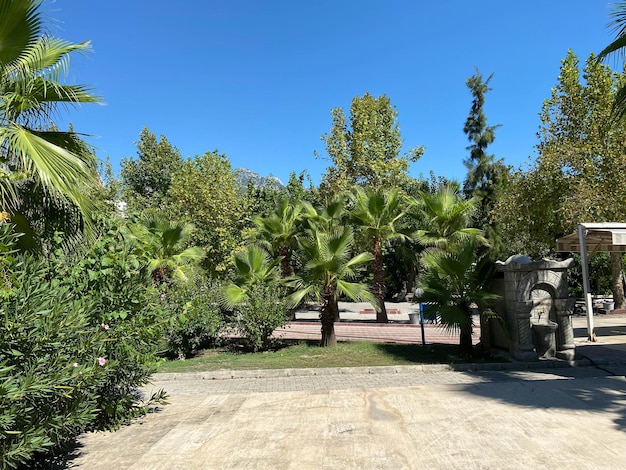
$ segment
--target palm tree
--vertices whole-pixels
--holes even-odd
[[[610,15],[612,19],[609,25],[616,35],[616,39],[603,49],[597,56],[597,61],[602,61],[612,55],[618,55],[623,58],[626,48],[626,1],[621,1],[614,4],[612,11]],[[617,92],[613,104],[613,113],[617,118],[622,119],[626,116],[626,83]]]
[[[348,216],[345,210],[346,202],[346,198],[342,195],[336,195],[323,207],[319,211],[314,208],[312,204],[306,201],[302,203],[303,207],[302,220],[302,233],[315,238],[315,234],[321,231],[328,233],[344,227],[348,221]],[[335,321],[340,321],[339,311],[335,310]],[[300,266],[303,261],[300,260]]]
[[[479,269],[480,264],[476,258],[476,244],[471,240],[467,240],[458,245],[455,251],[427,250],[422,256],[427,269],[422,280],[424,292],[422,302],[430,302],[436,305],[441,323],[448,329],[460,331],[460,349],[463,354],[471,354],[473,350],[472,340],[473,324],[471,305],[476,303],[482,312],[499,297],[488,292],[485,287],[487,283]]]
[[[319,211],[314,208],[307,200],[302,203],[303,208],[302,217],[305,227],[304,231],[311,233],[318,229],[329,230],[334,227],[345,225],[347,218],[345,210],[346,200],[342,195],[338,195],[329,202]]]
[[[277,266],[278,260],[272,261],[268,253],[262,248],[256,245],[248,245],[244,251],[237,253],[233,256],[233,261],[236,271],[236,279],[224,289],[225,302],[227,306],[232,307],[246,301],[249,290],[255,285],[260,283],[265,284],[277,283],[280,277]]]
[[[91,227],[90,215],[94,207],[86,195],[86,189],[97,180],[96,162],[79,135],[71,130],[64,132],[53,128],[43,129],[61,108],[82,103],[98,103],[100,98],[93,95],[89,88],[83,85],[67,85],[60,82],[69,62],[69,54],[89,50],[89,42],[76,44],[52,37],[45,33],[40,0],[0,0],[0,202],[2,209],[18,217],[25,198],[31,195],[24,190],[24,185],[34,181],[46,193],[44,199],[55,199],[60,206],[69,204],[77,207],[87,228]]]
[[[485,267],[489,264],[486,259],[488,244],[481,230],[470,227],[479,202],[477,198],[463,199],[459,196],[458,184],[453,182],[438,188],[434,193],[420,192],[420,200],[413,203],[412,215],[426,227],[417,231],[414,238],[425,247],[422,256],[426,269],[421,283],[425,291],[422,301],[437,304],[443,324],[452,329],[459,328],[461,335],[460,342],[461,349],[465,354],[473,351],[471,338],[473,326],[470,305],[474,303],[478,304],[482,324],[486,324],[487,319],[491,316],[485,306],[485,301],[495,298],[485,290],[490,278]]]
[[[193,268],[199,264],[205,256],[205,251],[198,247],[186,247],[194,227],[190,224],[185,224],[170,220],[162,213],[150,213],[144,215],[139,223],[129,226],[127,236],[136,243],[138,254],[144,260],[146,271],[156,284],[167,283],[172,278],[185,282]]]
[[[395,240],[407,238],[404,234],[397,232],[398,221],[405,215],[400,206],[399,190],[367,190],[357,187],[352,192],[353,207],[350,213],[351,219],[363,230],[368,241],[373,258],[373,292],[377,300],[376,317],[377,322],[388,322],[387,314],[384,301],[386,292],[385,279],[385,270],[383,260],[383,244]]]
[[[435,193],[419,192],[421,199],[413,201],[410,211],[411,215],[421,221],[425,228],[415,231],[415,240],[427,247],[433,247],[445,251],[454,251],[455,247],[463,244],[468,240],[473,240],[485,244],[485,240],[480,229],[469,227],[478,206],[478,200],[474,198],[464,200],[460,197],[457,184],[447,184],[439,188]]]
[[[355,301],[368,301],[376,305],[376,300],[364,283],[351,282],[355,277],[358,269],[364,264],[372,260],[372,255],[368,253],[362,253],[355,256],[350,255],[354,239],[352,230],[348,227],[342,226],[328,230],[323,228],[312,228],[310,238],[301,240],[300,244],[304,254],[305,262],[303,273],[289,279],[288,285],[294,290],[288,298],[288,302],[293,306],[299,305],[303,300],[308,298],[320,303],[321,333],[321,339],[320,346],[332,346],[336,345],[334,326],[338,313],[338,299],[344,295]]]
[[[284,278],[291,276],[292,272],[291,259],[293,251],[297,246],[297,237],[300,232],[300,224],[303,207],[301,204],[293,204],[287,199],[283,199],[278,202],[274,211],[267,217],[254,217],[253,221],[257,227],[256,233],[257,239],[263,240],[281,260],[281,273]]]

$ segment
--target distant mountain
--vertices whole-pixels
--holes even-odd
[[[271,176],[262,176],[257,173],[247,169],[243,168],[238,168],[233,171],[236,180],[244,187],[246,187],[250,181],[255,187],[273,186],[278,187],[284,187],[284,184],[278,178]]]

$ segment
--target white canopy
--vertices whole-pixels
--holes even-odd
[[[580,223],[577,232],[563,237],[556,241],[557,251],[564,252],[580,252],[582,259],[583,285],[587,315],[588,341],[596,341],[596,337],[593,325],[593,309],[590,289],[588,269],[588,261],[587,257],[588,253],[605,252],[626,252],[626,223]]]

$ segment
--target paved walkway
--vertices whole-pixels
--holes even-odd
[[[554,363],[525,363],[486,365],[482,369],[509,369],[505,370],[473,370],[469,367],[420,366],[201,373],[187,374],[156,374],[146,393],[163,388],[170,394],[170,405],[114,433],[94,433],[83,435],[68,468],[93,469],[519,469],[533,468],[622,469],[626,461],[626,377],[626,316],[596,316],[599,343],[585,342],[584,318],[574,319],[578,351],[585,356],[576,367],[554,367]]]

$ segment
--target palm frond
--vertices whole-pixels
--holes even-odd
[[[337,280],[337,291],[338,295],[345,295],[352,300],[356,302],[369,302],[376,306],[377,306],[377,301],[374,295],[370,291],[367,286],[361,283],[356,283],[343,280]]]
[[[612,19],[608,25],[612,32],[616,35],[616,39],[607,46],[598,54],[597,59],[598,61],[602,61],[610,55],[616,52],[620,52],[623,57],[626,46],[626,2],[621,1],[614,4],[610,15]]]
[[[0,64],[8,64],[13,62],[22,54],[24,50],[40,36],[42,29],[42,19],[38,9],[43,1],[4,1],[0,3]]]

